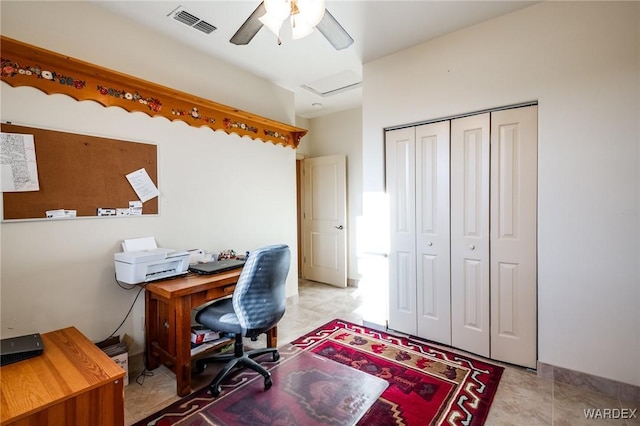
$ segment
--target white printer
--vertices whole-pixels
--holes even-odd
[[[114,254],[116,277],[118,281],[128,284],[136,284],[158,280],[188,273],[189,261],[189,253],[186,251],[176,251],[172,249],[162,248],[158,248],[154,237],[150,237],[124,240],[122,244],[123,252]]]

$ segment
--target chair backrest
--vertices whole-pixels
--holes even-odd
[[[272,245],[257,249],[251,252],[247,261],[242,271],[233,294],[233,306],[243,331],[244,336],[256,336],[275,326],[284,314],[286,303],[286,279],[290,266],[290,251],[288,245]]]

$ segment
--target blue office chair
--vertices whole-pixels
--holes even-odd
[[[221,383],[234,367],[249,367],[264,376],[265,391],[272,386],[271,374],[252,358],[270,352],[274,362],[280,358],[277,348],[267,348],[244,352],[243,337],[256,338],[276,325],[284,315],[286,302],[286,279],[290,265],[290,251],[288,245],[273,245],[260,248],[251,252],[238,280],[232,297],[215,302],[201,310],[196,316],[197,322],[212,330],[235,334],[234,353],[218,355],[195,361],[198,372],[203,371],[206,364],[213,362],[228,362],[210,384],[211,393],[215,398],[221,394]]]

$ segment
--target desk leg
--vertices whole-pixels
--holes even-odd
[[[155,370],[159,365],[158,357],[153,355],[153,342],[158,341],[158,331],[157,327],[158,323],[158,304],[157,300],[153,298],[151,293],[145,290],[145,332],[146,368],[149,370]]]
[[[277,325],[267,331],[267,347],[273,348],[277,348]]]
[[[191,334],[191,304],[188,296],[179,298],[176,302],[176,322],[175,326],[176,362],[175,370],[177,385],[177,394],[180,396],[188,395],[191,391],[191,346],[190,342]]]

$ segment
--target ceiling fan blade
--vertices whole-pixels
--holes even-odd
[[[354,40],[351,37],[341,25],[326,8],[324,15],[321,21],[316,27],[323,35],[334,47],[337,50],[341,50],[346,48],[352,44]]]
[[[247,19],[232,37],[229,42],[238,45],[247,45],[263,26],[259,19],[261,17],[267,12],[263,1],[261,2],[251,15]]]

